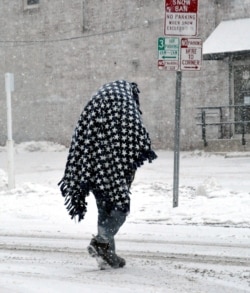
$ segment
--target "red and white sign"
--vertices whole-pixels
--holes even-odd
[[[165,24],[164,31],[165,35],[186,36],[197,36],[197,20],[198,4],[198,0],[165,0]]]
[[[202,61],[202,40],[199,38],[181,38],[181,59],[180,57],[181,67],[180,65],[181,70],[191,71],[195,70],[199,70],[201,69]]]
[[[158,69],[162,70],[165,69],[163,70],[173,71],[177,71],[179,68],[179,60],[175,61],[162,60],[158,60]]]

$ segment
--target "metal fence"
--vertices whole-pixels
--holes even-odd
[[[199,121],[197,125],[201,126],[202,134],[202,138],[205,148],[208,144],[208,139],[207,134],[208,128],[213,128],[218,130],[217,132],[215,131],[211,134],[215,136],[215,133],[218,133],[217,139],[227,139],[231,138],[236,134],[241,135],[242,146],[246,144],[246,140],[245,135],[250,133],[250,105],[231,105],[229,106],[221,106],[201,107],[197,107],[198,113],[196,117]],[[215,137],[212,138],[215,139]]]

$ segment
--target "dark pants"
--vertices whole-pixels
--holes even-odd
[[[109,244],[110,249],[114,254],[115,252],[115,242],[114,237],[118,232],[120,228],[124,223],[126,221],[126,217],[129,211],[129,203],[127,210],[122,211],[120,210],[115,209],[109,206],[107,206],[107,203],[102,200],[100,196],[98,196],[98,191],[96,194],[94,191],[94,193],[96,200],[98,212],[98,233],[97,237],[96,237],[99,242],[108,242]],[[135,171],[131,171],[130,177],[129,175],[127,179],[128,188],[130,188],[135,176]]]
[[[114,254],[115,252],[115,243],[114,236],[116,235],[120,228],[124,223],[126,219],[127,214],[124,212],[118,210],[114,210],[108,211],[97,199],[98,219],[98,231],[97,240],[101,242],[108,242],[109,244],[109,248]]]

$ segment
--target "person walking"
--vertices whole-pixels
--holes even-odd
[[[136,170],[146,161],[152,162],[157,156],[151,147],[151,141],[148,133],[142,121],[139,99],[139,89],[136,83],[123,80],[118,80],[103,85],[89,101],[80,116],[73,135],[66,164],[64,175],[59,184],[61,192],[65,200],[66,207],[72,219],[78,217],[78,221],[83,220],[87,210],[86,198],[91,191],[95,197],[98,211],[97,230],[97,235],[92,238],[88,247],[89,254],[97,259],[100,268],[103,269],[107,267],[118,268],[124,267],[126,263],[124,259],[116,254],[115,237],[130,211],[130,188],[134,178]]]

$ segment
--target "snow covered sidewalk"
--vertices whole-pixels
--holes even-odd
[[[132,189],[131,213],[117,236],[117,248],[126,258],[128,263],[125,269],[101,274],[95,270],[95,265],[86,252],[86,247],[93,233],[96,233],[96,221],[97,213],[94,199],[91,194],[88,199],[88,212],[84,221],[79,224],[71,220],[67,213],[57,185],[62,176],[68,151],[63,147],[52,144],[31,142],[16,146],[15,160],[16,188],[11,190],[7,188],[7,157],[5,148],[0,148],[0,252],[2,261],[0,265],[0,292],[72,292],[73,290],[85,292],[141,292],[218,293],[250,292],[250,212],[250,157],[239,153],[230,156],[210,154],[197,151],[181,153],[180,160],[180,177],[179,208],[172,208],[173,186],[173,153],[169,151],[157,151],[158,159],[151,164],[146,164],[138,170]]]
[[[180,160],[179,208],[172,208],[173,187],[173,153],[166,151],[157,151],[158,159],[151,164],[147,163],[139,169],[132,187],[131,206],[131,213],[128,219],[128,223],[156,223],[172,225],[208,225],[232,227],[250,228],[250,183],[249,179],[250,171],[250,157],[240,154],[228,157],[200,152],[189,152],[181,153]],[[68,222],[72,225],[64,207],[57,184],[63,173],[67,155],[67,149],[53,144],[32,142],[18,145],[15,153],[16,188],[8,191],[7,184],[7,161],[5,149],[0,149],[0,196],[1,200],[0,211],[0,223],[9,226],[11,222],[20,223],[22,228],[42,221],[43,225],[52,222],[56,225],[61,226]],[[88,197],[89,209],[86,219],[95,219],[93,196]]]

